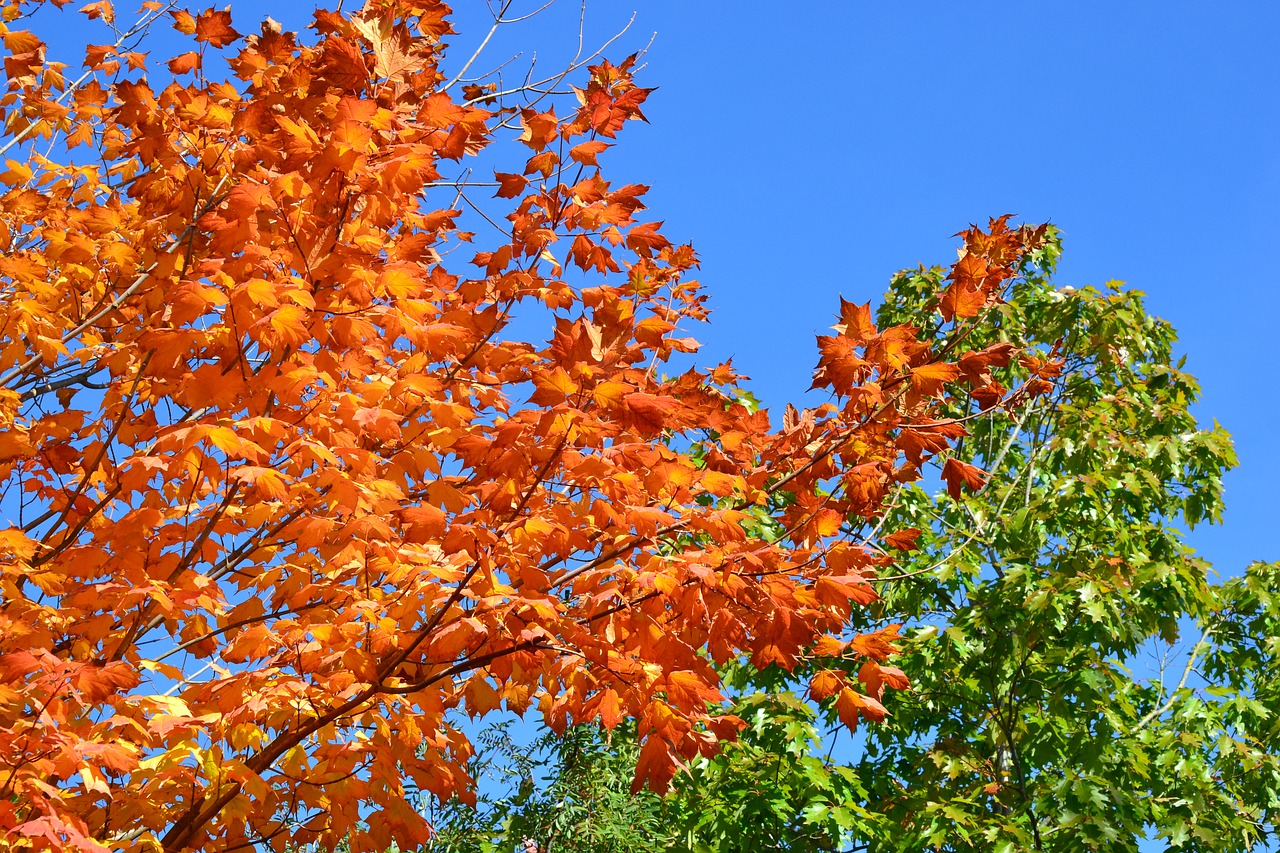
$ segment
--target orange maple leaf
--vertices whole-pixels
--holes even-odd
[[[196,41],[209,44],[216,48],[222,48],[241,38],[241,34],[236,31],[231,25],[231,14],[229,10],[217,10],[209,8],[194,19],[194,33]],[[179,16],[183,13],[174,13],[181,30],[186,26],[185,18]]]
[[[954,499],[958,500],[961,496],[962,487],[975,491],[979,490],[986,484],[987,478],[986,473],[977,467],[952,457],[947,459],[943,466],[942,477],[946,481],[948,494]]]

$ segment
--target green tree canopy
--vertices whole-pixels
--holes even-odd
[[[1275,838],[1280,795],[1277,566],[1258,564],[1224,582],[1185,543],[1189,528],[1221,519],[1224,473],[1237,461],[1225,429],[1201,427],[1192,411],[1200,389],[1174,351],[1174,328],[1146,312],[1141,294],[1112,283],[1101,289],[1056,287],[1051,280],[1060,245],[1053,239],[1025,265],[1025,281],[963,345],[973,352],[1010,342],[1033,353],[997,377],[1011,387],[1061,359],[1052,392],[1018,412],[982,418],[983,399],[952,399],[949,415],[970,430],[949,464],[937,459],[938,478],[900,487],[885,517],[855,533],[876,548],[878,529],[916,528],[920,535],[890,537],[898,559],[878,577],[879,601],[853,614],[850,636],[900,624],[903,638],[895,663],[911,680],[911,689],[881,693],[883,674],[861,672],[830,648],[815,648],[795,673],[736,662],[723,672],[736,691],[732,710],[749,723],[738,742],[690,765],[669,797],[623,795],[634,760],[634,731],[576,728],[565,740],[547,739],[519,768],[531,784],[484,803],[480,812],[446,811],[435,850],[508,849],[527,838],[544,851],[649,850],[728,851],[1131,851],[1147,835],[1186,851],[1249,851]],[[946,270],[922,268],[895,276],[877,322],[915,324],[922,339],[942,339],[934,303]],[[825,698],[833,681],[861,685],[890,712],[886,721],[842,734],[840,709]],[[959,495],[956,462],[987,471],[986,487]]]

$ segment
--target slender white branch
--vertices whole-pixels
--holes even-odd
[[[1179,682],[1170,694],[1168,700],[1162,705],[1154,709],[1141,719],[1128,733],[1131,737],[1143,729],[1150,723],[1171,709],[1178,699],[1180,691],[1185,687],[1190,675],[1193,671],[1199,655],[1212,633],[1212,627],[1205,629],[1199,640],[1193,648],[1187,662]]]
[[[507,0],[495,17],[493,24],[480,44],[456,75],[441,87],[440,91],[446,91],[457,83],[463,78],[474,62],[478,59],[493,36],[504,23],[503,16],[511,4],[512,0]]]
[[[635,22],[635,15],[633,14],[626,25],[585,58],[581,58],[581,35],[579,52],[572,62],[562,71],[537,81],[528,82],[516,87],[491,93],[480,95],[463,103],[465,107],[481,101],[491,100],[527,91],[532,91],[540,95],[532,103],[535,103],[554,91],[554,87],[559,84],[570,74],[597,58],[610,46],[625,34]]]

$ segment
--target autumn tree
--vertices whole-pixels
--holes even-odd
[[[791,670],[815,647],[858,666],[829,685],[844,722],[884,718],[880,685],[905,683],[885,662],[898,635],[891,626],[850,633],[849,617],[877,597],[867,580],[892,562],[875,544],[895,530],[851,537],[851,522],[883,518],[887,497],[988,413],[1016,408],[1047,388],[1056,363],[1033,356],[1025,383],[1000,382],[1014,348],[968,346],[969,334],[1017,283],[1020,260],[1042,243],[1043,229],[1011,228],[1004,218],[963,233],[963,256],[938,290],[939,338],[924,340],[912,325],[876,326],[868,307],[843,302],[835,333],[821,339],[816,383],[832,402],[776,420],[746,404],[731,365],[699,367],[690,331],[708,315],[692,248],[671,242],[643,212],[644,186],[605,179],[607,151],[648,98],[629,60],[581,57],[553,77],[501,88],[496,77],[464,81],[471,59],[450,56],[451,10],[435,0],[370,0],[360,12],[317,11],[304,33],[268,20],[241,33],[230,12],[149,2],[131,24],[105,0],[80,9],[105,32],[77,68],[50,58],[41,33],[65,26],[61,1],[13,0],[4,5],[7,91],[0,102],[9,170],[0,175],[0,485],[6,520],[0,542],[0,828],[15,849],[176,851],[309,844],[363,851],[425,843],[431,830],[411,796],[468,797],[470,744],[454,715],[534,708],[554,730],[585,721],[636,726],[639,786],[665,787],[678,767],[734,737],[744,722],[723,709],[719,664],[741,658]],[[167,63],[139,51],[139,40],[170,24],[188,44]],[[982,485],[979,469],[955,459],[944,470],[959,488]],[[951,396],[980,400],[981,410],[953,419],[939,408]]]
[[[1224,476],[1236,458],[1225,429],[1196,423],[1199,385],[1176,354],[1174,328],[1147,311],[1142,294],[1113,284],[1100,289],[1057,287],[1051,279],[1058,243],[1052,232],[1021,287],[969,337],[972,347],[1007,343],[1028,352],[1057,350],[1064,361],[1052,391],[1019,411],[974,423],[953,455],[989,473],[987,487],[969,494],[922,482],[900,485],[883,515],[901,557],[871,581],[881,597],[850,615],[854,631],[903,624],[896,665],[912,680],[911,689],[884,694],[888,720],[847,737],[836,723],[826,684],[832,672],[849,680],[857,667],[812,655],[791,671],[736,661],[722,668],[732,712],[748,722],[738,741],[676,776],[673,794],[619,805],[608,797],[636,744],[629,728],[608,735],[588,727],[527,756],[550,781],[533,792],[492,786],[479,817],[447,813],[436,852],[469,850],[512,831],[566,853],[603,850],[780,851],[1134,851],[1147,839],[1171,849],[1216,853],[1261,853],[1280,841],[1280,595],[1280,565],[1255,564],[1222,579],[1186,544],[1186,529],[1221,518]],[[911,321],[926,336],[937,335],[934,295],[946,271],[921,268],[894,277],[878,319],[884,325]],[[607,848],[594,842],[609,828],[629,828],[628,845]],[[951,414],[961,418],[972,402],[956,397]],[[498,769],[492,754],[479,753],[484,769]]]

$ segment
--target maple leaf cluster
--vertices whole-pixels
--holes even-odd
[[[6,31],[5,148],[32,151],[0,177],[0,477],[8,522],[0,538],[0,829],[29,849],[231,849],[248,844],[347,843],[360,851],[424,843],[431,832],[409,795],[468,796],[470,746],[456,715],[536,708],[551,725],[636,718],[644,741],[636,781],[662,788],[683,762],[733,736],[742,722],[717,710],[722,697],[714,665],[740,656],[789,668],[810,654],[864,659],[857,686],[823,671],[810,689],[848,721],[883,718],[880,693],[907,680],[888,664],[894,632],[844,637],[850,609],[876,597],[867,580],[890,556],[842,531],[881,513],[887,492],[965,432],[962,422],[935,417],[944,395],[966,389],[990,411],[1038,390],[1004,391],[991,374],[1015,355],[1008,346],[961,354],[966,325],[998,301],[1040,233],[1005,225],[971,230],[938,309],[956,327],[955,348],[930,349],[910,326],[876,330],[867,307],[844,303],[836,335],[822,338],[817,381],[836,402],[786,415],[779,429],[742,399],[732,366],[686,367],[698,344],[683,333],[707,314],[694,253],[642,219],[644,187],[607,181],[598,160],[650,94],[633,81],[633,61],[592,64],[570,102],[512,101],[486,86],[455,87],[442,69],[450,10],[433,0],[371,0],[359,14],[318,10],[306,39],[271,22],[243,37],[225,9],[196,14],[145,4],[193,41],[161,88],[139,72],[149,60],[120,45],[88,48],[85,75],[70,84],[34,33]],[[498,160],[495,199],[473,204],[464,163]],[[502,235],[465,259],[464,212],[479,208]],[[952,459],[947,478],[978,488],[981,474]],[[226,59],[229,81],[203,75],[215,55]],[[889,547],[910,547],[911,532],[887,531]],[[114,17],[110,3],[95,3],[89,16]]]

